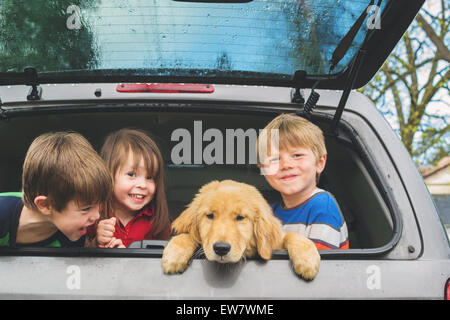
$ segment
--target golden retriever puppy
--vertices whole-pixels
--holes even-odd
[[[305,279],[313,279],[318,272],[320,261],[320,256],[313,242],[297,233],[283,233],[281,224],[277,218],[273,216],[271,208],[256,188],[250,185],[229,180],[211,182],[202,187],[191,203],[173,223],[173,230],[177,235],[170,240],[163,253],[162,262],[163,271],[168,274],[184,272],[198,246],[201,245],[207,260],[223,263],[237,263],[244,257],[251,257],[257,255],[266,260],[270,259],[274,249],[287,249],[295,271],[299,275]]]

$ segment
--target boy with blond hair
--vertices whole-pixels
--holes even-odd
[[[29,147],[24,161],[22,178],[23,200],[19,197],[7,196],[0,197],[0,246],[18,247],[22,246],[61,247],[84,246],[85,236],[88,226],[92,225],[99,217],[99,204],[108,201],[112,188],[112,178],[103,161],[85,138],[76,132],[57,132],[44,134],[36,138]]]
[[[323,133],[320,128],[307,120],[292,114],[281,114],[270,122],[261,133],[258,139],[258,164],[268,183],[281,194],[282,202],[273,206],[273,212],[283,223],[284,232],[297,232],[314,241],[318,249],[349,249],[347,226],[334,197],[328,192],[317,187],[320,175],[325,167],[327,156]]]

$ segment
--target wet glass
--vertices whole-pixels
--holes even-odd
[[[0,5],[0,72],[22,72],[25,67],[33,67],[39,72],[91,71],[101,75],[113,74],[117,75],[194,76],[221,76],[291,79],[296,70],[304,70],[309,74],[328,74],[331,56],[336,46],[371,1],[365,0],[300,0],[271,1],[257,0],[247,3],[200,3],[163,0],[154,1],[134,0],[1,0]],[[347,53],[332,72],[341,72],[353,57],[364,38],[368,26],[364,23]],[[383,1],[382,11],[388,1]]]

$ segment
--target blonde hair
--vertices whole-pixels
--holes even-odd
[[[303,118],[294,114],[281,114],[273,119],[262,131],[257,140],[257,159],[259,167],[264,167],[265,159],[269,156],[274,147],[279,150],[286,150],[290,148],[304,148],[309,149],[313,152],[317,164],[321,157],[327,154],[323,132],[318,126]],[[275,131],[277,135],[277,139],[273,140],[273,134]],[[316,176],[316,183],[319,179],[319,175]]]
[[[294,114],[280,114],[269,123],[260,134],[257,141],[257,147],[259,148],[264,145],[264,139],[267,139],[267,144],[265,144],[270,146],[273,141],[270,141],[268,134],[272,131],[277,130],[278,132],[278,146],[280,150],[286,150],[293,147],[300,147],[309,149],[314,153],[317,162],[322,156],[327,154],[323,133],[319,127],[309,121]],[[258,164],[262,164],[262,159],[258,159]],[[258,157],[260,153],[258,148]]]
[[[43,134],[36,138],[31,144],[27,152],[23,166],[22,184],[23,188],[23,198],[25,206],[33,210],[39,210],[34,203],[35,198],[40,195],[47,196],[51,207],[58,211],[62,211],[70,200],[74,200],[80,204],[94,204],[108,201],[112,190],[112,178],[102,159],[83,136],[75,132],[57,132]]]
[[[160,239],[168,239],[170,227],[170,217],[165,192],[163,158],[157,145],[149,136],[146,131],[126,128],[112,133],[107,136],[103,145],[100,153],[111,173],[114,177],[119,168],[125,164],[128,159],[129,152],[133,155],[134,167],[137,168],[142,157],[147,171],[154,179],[156,186],[155,194],[151,202],[155,210],[153,217],[153,227],[150,231],[155,238]],[[112,214],[111,203],[106,206],[105,218],[109,218]]]

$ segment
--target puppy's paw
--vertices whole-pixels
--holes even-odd
[[[315,278],[318,272],[320,264],[320,256],[317,251],[315,252],[304,252],[296,256],[292,261],[295,273],[303,278],[307,280],[311,280]]]
[[[190,262],[197,245],[188,234],[181,234],[171,239],[165,248],[163,252],[162,260],[162,264],[163,272],[167,274],[181,273],[185,271]]]
[[[180,273],[184,272],[188,266],[189,260],[185,261],[180,261],[180,259],[176,258],[172,255],[168,254],[166,255],[164,252],[162,259],[162,265],[163,271],[165,274],[169,274]]]
[[[296,233],[291,232],[285,235],[284,243],[287,250],[292,261],[295,273],[303,278],[307,280],[311,280],[315,278],[318,272],[320,264],[320,255],[314,243],[310,240]]]

